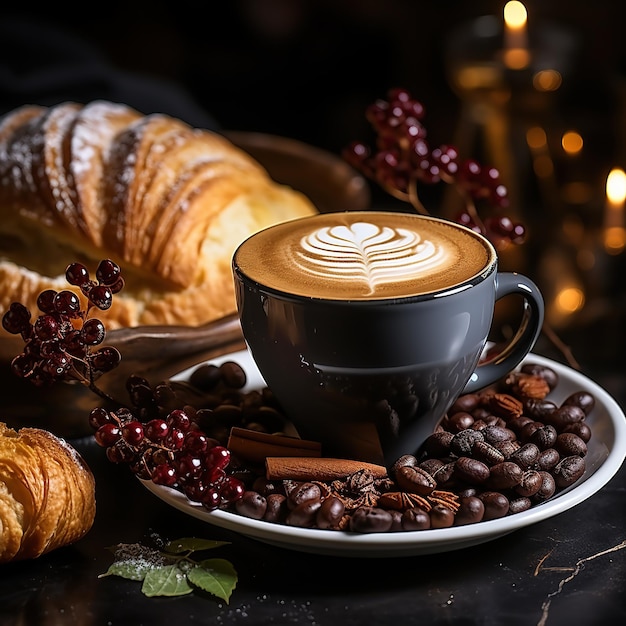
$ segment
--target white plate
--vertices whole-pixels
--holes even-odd
[[[519,529],[559,514],[579,504],[597,492],[611,479],[621,466],[626,455],[626,418],[617,403],[605,390],[579,372],[546,358],[531,354],[525,361],[545,365],[555,370],[559,376],[559,385],[550,398],[558,404],[575,391],[586,390],[594,395],[596,402],[594,410],[587,419],[593,434],[588,446],[585,474],[576,484],[547,501],[526,511],[498,519],[457,527],[407,532],[360,534],[338,531],[299,528],[251,519],[226,511],[209,511],[174,489],[156,485],[150,481],[142,481],[146,488],[170,505],[189,515],[214,525],[272,545],[303,552],[354,557],[398,557],[445,552],[490,541]],[[249,353],[245,350],[224,355],[210,361],[217,364],[227,360],[237,361],[249,375],[247,389],[263,387],[264,382]],[[193,368],[174,377],[180,379],[186,379]]]

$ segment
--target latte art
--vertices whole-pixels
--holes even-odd
[[[488,241],[466,228],[448,221],[409,213],[362,211],[357,212],[324,213],[311,217],[284,222],[255,234],[240,245],[233,258],[233,267],[236,274],[241,272],[257,283],[272,290],[296,296],[334,300],[382,300],[425,295],[458,288],[496,268],[495,251]]]
[[[363,281],[369,288],[370,293],[374,293],[378,284],[406,280],[428,274],[444,264],[448,255],[444,249],[433,242],[422,238],[419,233],[405,228],[382,227],[368,222],[358,222],[349,226],[341,225],[320,228],[303,237],[300,243],[302,250],[296,251],[294,263],[303,271],[326,279]]]

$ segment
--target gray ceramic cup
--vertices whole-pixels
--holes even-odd
[[[491,384],[515,368],[534,346],[543,322],[544,306],[540,291],[532,281],[521,274],[499,272],[496,252],[488,240],[467,228],[445,220],[413,214],[368,211],[324,214],[285,222],[250,236],[234,253],[232,264],[239,315],[244,338],[259,370],[301,437],[322,442],[322,454],[390,465],[403,454],[414,454],[461,393],[474,391]],[[494,360],[479,363],[491,329],[496,301],[513,293],[523,299],[523,313],[518,331]]]

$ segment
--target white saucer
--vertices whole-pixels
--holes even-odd
[[[526,362],[538,363],[552,368],[559,376],[559,385],[550,398],[558,404],[575,391],[584,390],[594,394],[596,405],[588,419],[593,435],[588,445],[585,474],[576,484],[546,502],[527,511],[502,518],[463,526],[430,530],[389,533],[358,534],[339,531],[307,529],[254,520],[226,511],[210,511],[191,501],[174,489],[156,485],[150,481],[142,481],[146,488],[167,503],[185,513],[214,525],[272,545],[303,552],[354,557],[392,557],[420,555],[450,551],[490,541],[519,529],[559,514],[579,504],[600,490],[618,471],[626,456],[626,417],[616,402],[605,390],[579,372],[546,358],[531,354],[526,358]],[[230,359],[239,363],[248,375],[247,389],[264,387],[264,382],[249,353],[244,349],[211,360],[215,365]],[[187,379],[193,367],[173,378]]]

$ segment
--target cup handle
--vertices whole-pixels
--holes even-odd
[[[472,393],[495,382],[513,370],[525,357],[532,349],[541,331],[544,318],[544,302],[540,291],[533,281],[523,275],[511,272],[500,272],[496,278],[496,301],[507,295],[516,294],[521,295],[524,300],[524,307],[522,320],[516,333],[509,343],[492,359],[482,364],[478,365],[464,389],[462,393]]]

